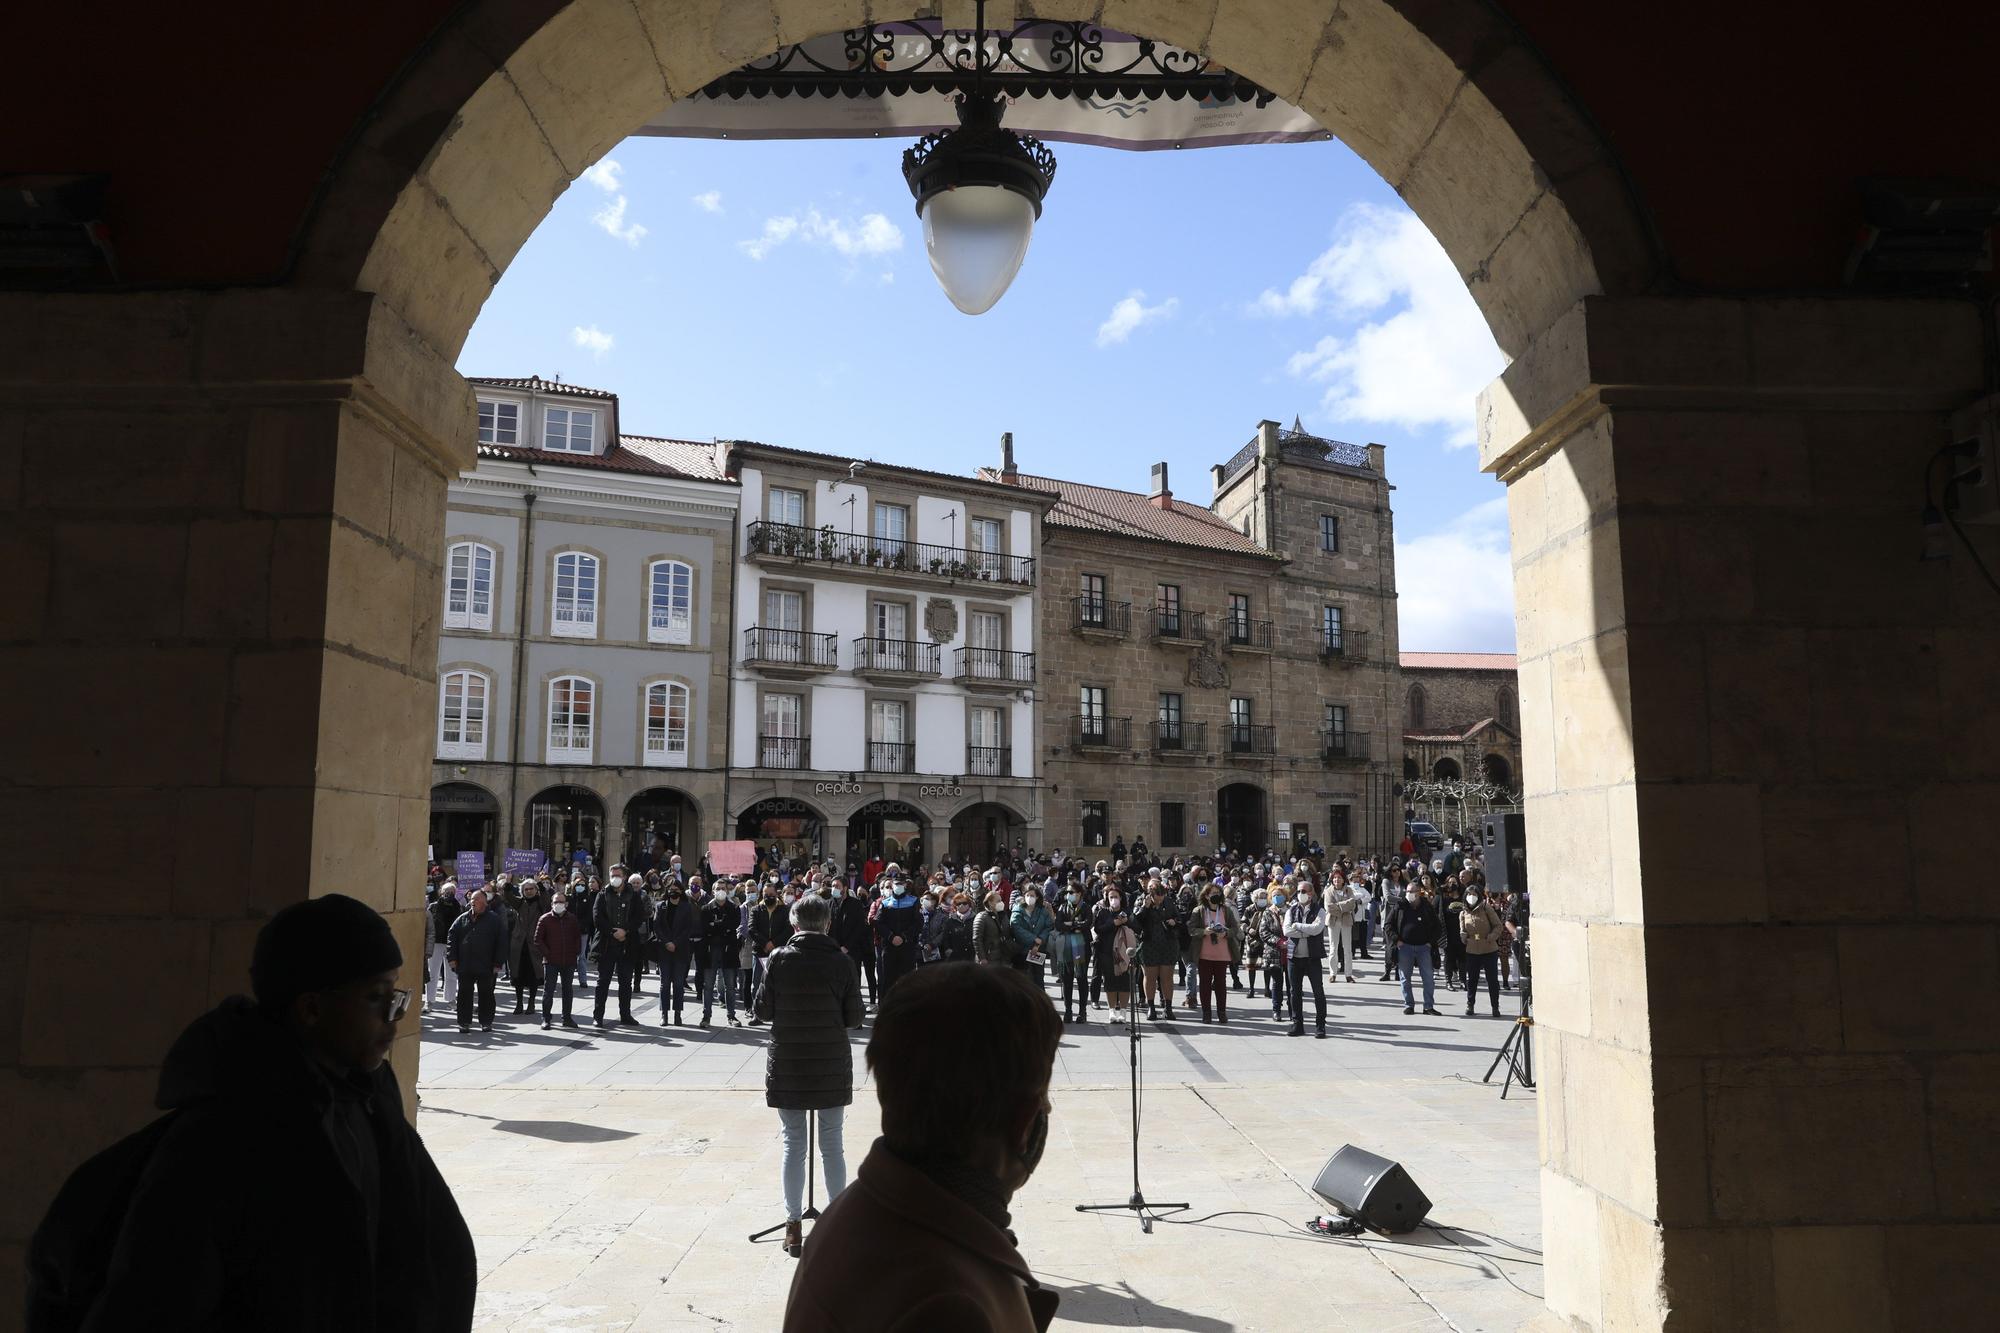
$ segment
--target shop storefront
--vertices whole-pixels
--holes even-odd
[[[1026,824],[1016,812],[1001,804],[989,802],[971,806],[953,817],[950,824],[949,852],[963,863],[984,867],[994,863],[1000,850],[1024,839]]]
[[[589,872],[604,867],[605,810],[601,798],[585,787],[566,785],[546,789],[532,797],[527,807],[528,846],[547,854],[552,868],[579,864]]]
[[[824,826],[820,813],[803,802],[792,798],[773,798],[758,802],[745,809],[737,819],[736,838],[755,842],[759,856],[791,861],[818,861],[824,854]]]
[[[496,798],[482,787],[472,783],[451,782],[437,785],[431,791],[429,837],[433,860],[449,866],[459,852],[477,851],[485,856],[489,865],[497,860],[497,831],[499,808]]]
[[[847,830],[848,858],[859,865],[872,860],[898,863],[908,870],[926,862],[929,824],[927,815],[915,807],[901,801],[877,800],[859,807],[850,817]]]
[[[641,871],[666,866],[673,854],[682,854],[689,865],[699,857],[698,816],[693,800],[684,793],[672,788],[652,788],[635,795],[625,808],[622,857],[630,868]],[[695,855],[689,856],[691,844]]]

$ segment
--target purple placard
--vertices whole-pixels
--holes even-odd
[[[456,854],[454,865],[454,876],[462,891],[469,893],[481,887],[485,881],[485,855],[479,851],[462,851]]]
[[[507,848],[503,854],[502,871],[514,877],[532,876],[540,872],[546,864],[547,858],[544,852],[533,849]]]

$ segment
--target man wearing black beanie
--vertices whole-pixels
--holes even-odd
[[[162,1069],[156,1103],[169,1113],[78,1168],[53,1204],[29,1247],[28,1329],[291,1330],[304,1332],[469,1330],[477,1284],[471,1237],[453,1196],[404,1114],[397,1081],[386,1060],[411,994],[397,986],[403,957],[387,922],[369,906],[340,894],[288,905],[265,925],[255,943],[250,972],[255,998],[234,995],[192,1023],[171,1048]]]

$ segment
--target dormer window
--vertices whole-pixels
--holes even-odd
[[[489,399],[478,399],[478,442],[482,444],[513,446],[519,444],[519,404]]]
[[[596,414],[592,409],[548,407],[545,411],[543,449],[550,451],[590,454],[595,452]]]

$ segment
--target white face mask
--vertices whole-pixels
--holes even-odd
[[[564,915],[567,911],[567,903],[560,901],[552,904],[552,911],[558,915]]]
[[[1108,895],[1106,899],[1107,905],[1113,908],[1117,908],[1120,904],[1120,899],[1115,895]]]
[[[1038,897],[1035,893],[1031,892],[1024,895],[1024,899],[1027,904],[1031,906],[1037,902]]]
[[[1418,901],[1419,895],[1418,891],[1413,889],[1405,891],[1405,896],[1406,902],[1414,904]]]

